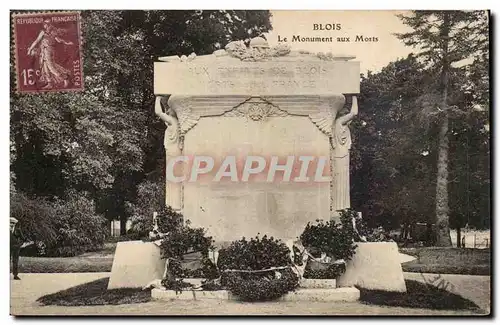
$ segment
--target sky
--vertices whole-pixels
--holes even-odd
[[[365,74],[367,70],[379,71],[390,62],[407,56],[413,49],[404,45],[393,33],[410,31],[395,14],[406,12],[402,11],[311,11],[303,10],[299,11],[271,10],[272,16],[271,21],[273,29],[266,37],[270,45],[274,47],[278,42],[278,35],[282,39],[286,37],[293,50],[307,50],[313,52],[331,52],[335,54],[345,54],[357,56],[355,60],[360,60],[361,72]],[[293,35],[299,35],[303,37],[328,37],[333,36],[335,40],[339,37],[350,37],[350,43],[328,42],[318,43],[290,42]],[[341,24],[341,30],[313,30],[313,24]],[[378,42],[353,42],[358,34],[367,37],[378,37]]]

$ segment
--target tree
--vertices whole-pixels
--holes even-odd
[[[417,55],[439,79],[437,87],[422,99],[422,112],[425,116],[434,120],[439,125],[438,144],[438,154],[436,188],[436,224],[438,229],[436,246],[451,246],[451,239],[449,233],[449,199],[448,195],[449,175],[449,120],[451,116],[471,111],[473,107],[467,107],[465,111],[449,103],[454,100],[449,95],[450,88],[454,86],[450,83],[450,71],[455,63],[472,60],[472,66],[483,58],[488,49],[488,16],[486,12],[480,11],[415,11],[410,15],[399,15],[403,23],[411,27],[413,31],[397,35],[407,45],[421,48]]]
[[[357,120],[353,122],[355,126],[353,134],[356,138],[352,153],[351,169],[352,177],[352,203],[358,210],[363,212],[367,222],[372,226],[382,225],[386,228],[398,228],[403,224],[422,222],[434,223],[433,213],[435,202],[435,180],[438,145],[435,139],[438,133],[438,126],[423,117],[420,111],[421,102],[435,86],[433,74],[413,54],[407,57],[390,63],[378,73],[369,73],[361,79],[360,105],[362,109]],[[465,116],[456,116],[450,120],[450,179],[449,183],[450,203],[450,223],[454,229],[458,224],[484,228],[489,226],[489,133],[487,129],[488,113],[483,111],[474,111]],[[465,110],[472,105],[475,98],[470,91],[464,91],[465,86],[471,84],[467,70],[462,68],[452,68],[450,74],[453,86],[450,90],[450,96],[460,109]],[[461,217],[464,221],[458,222]]]
[[[15,94],[14,61],[11,59],[11,163],[13,174],[10,179],[15,182],[15,189],[32,196],[66,199],[70,190],[89,192],[96,205],[99,214],[104,214],[109,219],[121,219],[123,235],[125,231],[125,223],[129,215],[125,202],[136,202],[137,185],[146,179],[160,178],[164,167],[163,133],[164,125],[153,115],[153,62],[160,56],[191,53],[208,54],[234,39],[248,39],[271,29],[269,11],[220,10],[216,11],[155,11],[82,11],[82,21],[85,91],[80,93],[59,93],[26,95]]]
[[[426,218],[431,212],[430,208],[434,200],[431,188],[431,176],[434,172],[433,162],[435,150],[428,135],[432,133],[426,124],[415,123],[416,113],[414,108],[419,100],[427,91],[422,85],[428,84],[431,77],[414,56],[410,55],[406,58],[391,62],[378,73],[374,74],[370,72],[361,79],[360,104],[363,108],[356,122],[355,135],[357,145],[353,149],[353,157],[359,156],[358,163],[353,163],[352,192],[353,205],[368,216],[367,222],[372,226],[382,225],[387,228],[399,228],[401,224],[423,221],[430,221]]]
[[[125,166],[116,169],[114,186],[106,192],[115,199],[104,201],[107,210],[118,212],[116,216],[120,216],[122,235],[125,231],[125,223],[129,215],[125,209],[126,203],[135,201],[136,187],[145,178],[152,180],[161,178],[165,165],[163,144],[164,124],[156,118],[152,110],[154,99],[153,88],[153,62],[161,56],[190,54],[194,52],[198,55],[209,54],[222,47],[231,40],[240,39],[247,40],[271,29],[269,11],[208,10],[184,11],[156,11],[124,11],[119,13],[118,17],[101,19],[102,24],[116,24],[108,27],[115,32],[100,37],[117,38],[121,45],[109,50],[108,63],[110,67],[106,69],[100,80],[96,85],[97,89],[105,88],[112,90],[112,98],[128,120],[115,131],[118,132],[130,132],[129,120],[134,120],[140,138],[139,143],[142,150],[142,169],[139,175],[128,173]],[[88,27],[96,34],[100,34],[107,27],[94,25]],[[113,13],[96,11],[89,14],[94,16],[114,14]],[[102,48],[96,47],[95,51],[98,55]],[[93,17],[87,21],[95,21]]]

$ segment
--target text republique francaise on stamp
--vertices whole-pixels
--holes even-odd
[[[81,17],[79,12],[31,12],[29,13],[17,13],[13,15],[13,25],[14,37],[17,91],[21,93],[27,93],[63,91],[83,91],[83,73],[81,27]]]

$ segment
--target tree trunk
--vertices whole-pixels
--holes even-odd
[[[457,246],[459,249],[462,245],[461,244],[461,229],[459,226],[456,230],[457,234]]]
[[[436,246],[447,247],[452,247],[449,225],[448,183],[448,165],[449,143],[449,136],[448,132],[449,126],[449,115],[447,102],[450,64],[448,57],[448,47],[450,39],[449,35],[450,29],[450,12],[443,12],[443,23],[441,33],[443,40],[443,52],[441,76],[441,109],[443,113],[439,134],[439,138],[437,170],[436,199],[436,217],[437,235]]]
[[[448,247],[452,246],[449,225],[448,185],[448,153],[449,149],[448,126],[448,115],[445,110],[445,116],[440,127],[439,138],[438,165],[436,192],[436,217],[437,235],[436,246]]]

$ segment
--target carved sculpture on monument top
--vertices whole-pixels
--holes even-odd
[[[228,43],[225,47],[226,52],[231,56],[238,58],[243,61],[264,61],[268,59],[273,57],[286,56],[291,52],[291,47],[287,44],[281,43],[273,47],[270,47],[265,39],[261,37],[256,37],[250,40],[250,43],[248,48],[243,41],[235,41]]]

